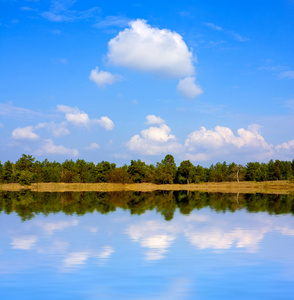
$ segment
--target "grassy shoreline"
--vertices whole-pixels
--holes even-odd
[[[244,182],[213,182],[194,184],[163,184],[159,185],[150,183],[122,184],[116,183],[35,183],[30,186],[24,186],[15,183],[11,184],[4,184],[0,185],[0,190],[5,191],[18,191],[22,189],[28,189],[39,192],[81,192],[92,191],[103,192],[126,191],[139,191],[143,192],[160,191],[197,191],[210,192],[233,193],[256,193],[279,194],[294,194],[294,183],[287,181],[276,181],[254,182],[242,181]]]

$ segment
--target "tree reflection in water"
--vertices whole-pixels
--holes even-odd
[[[250,212],[267,212],[270,214],[294,214],[294,197],[290,195],[250,194],[232,194],[177,191],[137,192],[74,192],[52,193],[43,193],[33,192],[29,190],[25,190],[17,192],[0,192],[0,212],[4,211],[7,215],[15,211],[20,217],[24,221],[31,219],[37,214],[42,214],[46,215],[53,213],[62,212],[69,215],[83,215],[87,213],[92,213],[96,211],[102,214],[106,214],[114,211],[118,208],[130,211],[130,214],[140,215],[149,210],[155,210],[161,214],[166,221],[172,220],[177,207],[182,214],[188,215],[194,210],[198,210],[204,207],[208,207],[217,212],[235,211],[244,209]]]

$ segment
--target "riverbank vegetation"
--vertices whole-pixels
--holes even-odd
[[[199,165],[195,166],[188,160],[182,161],[177,168],[173,156],[169,154],[155,166],[146,164],[140,160],[131,160],[130,165],[125,165],[117,168],[116,164],[105,161],[100,162],[96,164],[92,162],[87,162],[82,159],[74,160],[66,160],[62,163],[56,162],[51,162],[46,159],[42,162],[37,160],[32,156],[23,154],[15,163],[8,161],[3,164],[0,161],[0,183],[5,184],[12,184],[29,185],[34,184],[39,187],[39,183],[90,183],[88,184],[99,183],[134,184],[134,183],[167,184],[176,184],[180,185],[187,184],[212,183],[233,182],[245,182],[284,181],[293,182],[294,174],[294,160],[290,161],[271,160],[267,163],[249,162],[244,166],[233,162],[228,165],[226,162],[213,164],[208,168]]]

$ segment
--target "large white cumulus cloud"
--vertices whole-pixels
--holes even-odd
[[[110,40],[108,44],[109,50],[107,55],[110,62],[114,65],[121,66],[137,70],[157,73],[165,76],[179,78],[193,75],[195,72],[193,64],[193,54],[188,48],[181,35],[178,34],[167,29],[160,29],[149,26],[145,20],[138,19],[129,23],[130,27],[123,30],[114,38]]]

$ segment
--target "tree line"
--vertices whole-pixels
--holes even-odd
[[[266,212],[270,214],[294,214],[294,200],[293,195],[242,194],[234,194],[212,193],[180,191],[133,192],[81,192],[43,193],[33,192],[29,190],[23,190],[18,192],[0,192],[0,212],[8,214],[16,212],[23,221],[31,219],[36,215],[41,214],[47,215],[51,213],[55,213],[62,212],[68,215],[82,215],[89,213],[98,212],[102,214],[107,214],[118,209],[123,209],[133,215],[140,215],[145,213],[146,211],[155,210],[163,216],[166,221],[172,220],[177,208],[181,214],[188,215],[194,210],[198,210],[207,207],[217,212],[233,212],[244,209],[249,212]]]
[[[294,160],[290,161],[271,160],[267,163],[249,162],[244,166],[233,162],[228,165],[226,162],[213,164],[208,168],[199,165],[195,166],[188,160],[183,160],[177,168],[173,155],[167,154],[163,160],[155,165],[148,165],[139,159],[131,161],[130,165],[125,165],[117,168],[116,164],[106,161],[102,161],[96,164],[92,162],[87,162],[82,159],[74,160],[66,160],[62,163],[56,162],[51,162],[46,159],[42,162],[37,160],[31,155],[23,154],[15,163],[8,161],[2,164],[0,160],[0,183],[19,183],[23,185],[30,185],[31,183],[44,182],[85,183],[101,183],[105,182],[114,183],[142,183],[146,182],[160,184],[170,184],[175,183],[184,184],[206,182],[253,181],[293,180],[294,176]]]

